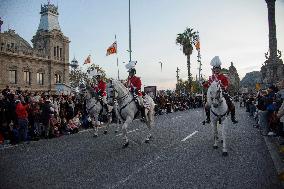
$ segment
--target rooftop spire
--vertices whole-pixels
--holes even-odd
[[[58,6],[56,6],[52,4],[51,5],[49,0],[48,0],[48,4],[43,5],[43,7],[41,4],[41,10],[40,14],[41,14],[40,24],[39,25],[38,30],[51,31],[55,29],[60,31],[61,30],[59,25],[58,18],[59,13],[58,12]]]

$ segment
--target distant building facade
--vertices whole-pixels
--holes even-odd
[[[234,65],[233,66],[233,62],[231,62],[231,66],[228,68],[230,69],[222,68],[221,73],[222,73],[227,76],[227,77],[229,80],[229,84],[228,91],[231,96],[232,96],[236,95],[239,91],[240,87],[240,79],[237,71]]]
[[[240,86],[240,79],[237,71],[234,65],[233,66],[233,62],[231,62],[231,66],[229,67],[228,76],[230,84],[228,88],[228,91],[230,95],[235,95],[239,92]]]
[[[37,91],[47,91],[56,92],[56,84],[69,85],[69,40],[61,31],[58,21],[58,7],[48,3],[48,4],[41,6],[41,16],[39,26],[35,36],[33,36],[32,40],[33,47],[26,41],[17,34],[14,30],[10,30],[0,33],[0,63],[1,67],[0,74],[0,90],[3,90],[7,85],[15,89],[20,86],[22,90]]]

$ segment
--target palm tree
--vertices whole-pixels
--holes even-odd
[[[194,45],[197,39],[197,33],[190,28],[186,28],[186,30],[182,33],[177,34],[176,43],[176,44],[180,44],[178,45],[182,46],[183,53],[187,56],[187,61],[188,73],[188,77],[189,89],[191,89],[192,82],[190,70],[190,65],[191,67],[190,61],[190,57],[192,53],[193,49],[193,45]]]

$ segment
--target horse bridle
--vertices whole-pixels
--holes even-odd
[[[119,113],[121,118],[125,121],[125,117],[124,119],[121,113],[123,109],[127,107],[130,103],[132,103],[133,100],[134,102],[134,98],[131,100],[123,106],[120,108],[119,109]],[[126,94],[121,97],[116,99],[117,101],[121,101],[127,98],[128,97],[130,92],[128,91]],[[112,84],[113,91],[117,93],[119,92],[115,89],[115,86],[114,88]],[[114,98],[116,98],[115,96]]]
[[[117,101],[122,100],[124,100],[129,94],[129,92],[126,93],[126,94],[119,98],[116,98],[114,94],[114,99],[119,100]],[[112,84],[113,91],[117,93],[118,93],[118,92]]]
[[[221,92],[220,86],[218,83],[218,88],[217,92],[218,94],[218,98],[215,96],[214,99],[218,99],[218,105],[221,105],[219,104],[223,103],[223,99],[221,99],[221,95],[220,97],[222,90]],[[212,97],[211,97],[212,99],[214,98]],[[222,100],[219,100],[220,99]]]
[[[224,114],[220,115],[216,113],[212,110],[212,109],[211,107],[211,112],[218,118],[219,124],[221,124],[221,120],[223,116],[224,117],[227,113],[228,115],[228,108],[227,110]],[[219,93],[218,98],[216,98],[216,96],[213,98],[218,99],[218,105],[221,105],[219,104],[223,103],[223,99],[219,100],[221,97],[221,95],[220,97],[222,90],[221,92],[220,87],[218,84],[218,88],[217,93]]]
[[[84,93],[84,98],[88,101],[90,101],[92,99],[91,95],[88,99],[87,96],[85,94],[87,91],[87,89],[85,89],[81,91]],[[91,109],[93,109],[96,105],[98,103],[94,103],[94,105],[92,107],[88,108],[86,106],[87,113],[89,113]],[[96,101],[97,101],[97,100],[96,99]]]

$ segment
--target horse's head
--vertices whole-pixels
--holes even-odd
[[[123,96],[127,95],[129,91],[128,90],[120,81],[116,80],[112,80],[110,81],[111,83],[110,87],[111,86],[113,90],[113,91],[115,94],[114,96],[118,98],[122,98]]]
[[[94,90],[91,86],[87,85],[85,85],[85,87],[80,89],[81,95],[82,93],[85,99],[90,99],[94,97],[96,98],[94,99],[97,99],[97,95],[94,91]]]
[[[210,105],[212,104],[214,108],[216,108],[223,102],[223,98],[221,86],[219,81],[213,81],[208,89],[207,96],[207,101]]]

